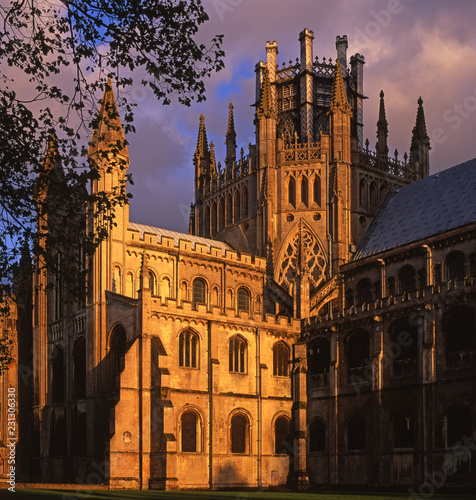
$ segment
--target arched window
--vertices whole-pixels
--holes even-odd
[[[234,223],[238,222],[241,218],[240,196],[240,191],[236,191],[234,195]]]
[[[64,371],[64,352],[62,346],[58,345],[54,348],[52,355],[52,385],[53,403],[60,403],[64,402],[65,394],[64,395],[65,389],[64,380],[65,376]]]
[[[126,343],[127,339],[125,330],[122,325],[117,325],[114,329],[111,335],[110,347],[111,357],[111,389],[113,390],[119,388],[120,374],[124,369],[125,367]]]
[[[466,305],[457,305],[446,312],[443,319],[443,325],[445,336],[447,367],[454,368],[468,366],[474,364],[474,357],[468,353],[476,350],[476,313],[474,308]]]
[[[319,176],[315,176],[314,178],[313,187],[313,201],[320,206],[321,204],[321,181]]]
[[[378,192],[377,187],[375,182],[372,182],[369,189],[370,193],[370,208],[373,212],[377,209],[378,205]]]
[[[367,185],[366,181],[363,179],[361,179],[359,185],[359,204],[362,209],[367,210],[368,210],[368,202]]]
[[[414,419],[410,416],[406,414],[401,413],[394,416],[393,421],[394,448],[414,448]]]
[[[197,334],[190,330],[186,330],[181,332],[179,336],[179,366],[183,367],[198,368],[199,339]]]
[[[348,308],[352,307],[354,304],[354,291],[351,289],[347,289],[345,293],[345,307]]]
[[[227,225],[231,225],[233,221],[233,210],[232,197],[229,193],[226,199],[226,223]]]
[[[214,202],[212,206],[211,221],[211,230],[210,234],[214,234],[218,229],[218,223],[217,208],[217,204]]]
[[[200,278],[196,278],[193,282],[193,296],[192,300],[194,305],[197,304],[206,304],[206,284],[204,280]]]
[[[436,285],[438,285],[442,283],[442,273],[441,264],[435,264],[433,269],[434,283]]]
[[[381,284],[380,280],[374,282],[374,290],[375,298],[377,299],[381,299],[382,297]]]
[[[301,182],[301,203],[308,205],[308,181],[306,177],[302,177]]]
[[[465,276],[465,257],[463,253],[459,251],[454,251],[447,256],[445,264],[446,264],[447,279],[453,282],[457,280],[462,280]]]
[[[86,395],[86,341],[84,336],[80,336],[74,343],[73,347],[74,381],[74,400],[80,400],[85,399]]]
[[[348,374],[350,383],[370,383],[370,381],[365,378],[365,366],[369,364],[369,336],[367,331],[363,330],[357,330],[351,334],[347,339],[347,344]]]
[[[132,272],[128,272],[127,274],[126,287],[126,293],[128,297],[134,298],[134,277]]]
[[[416,276],[415,269],[410,265],[406,265],[401,268],[398,276],[399,276],[400,291],[403,293],[408,292],[415,290],[416,286]]]
[[[184,280],[181,284],[181,300],[183,301],[187,301],[188,299],[188,289],[187,284]]]
[[[324,422],[320,418],[315,418],[309,427],[309,452],[324,452],[326,449],[326,427]]]
[[[248,216],[248,188],[245,186],[243,189],[243,195],[242,193],[243,199],[243,218],[247,218]]]
[[[242,414],[235,414],[231,419],[231,427],[230,431],[231,437],[231,453],[236,454],[242,454],[247,453],[248,449],[249,436],[248,435],[249,431],[249,427],[248,420],[246,416]]]
[[[295,205],[296,195],[295,181],[292,177],[289,179],[288,186],[288,203]]]
[[[225,202],[223,198],[221,198],[219,202],[218,217],[219,218],[218,223],[218,230],[221,230],[225,225]]]
[[[358,414],[355,414],[349,418],[347,425],[347,446],[348,450],[362,450],[366,449],[366,432],[364,419]]]
[[[328,383],[328,376],[330,361],[330,343],[328,339],[324,337],[320,337],[308,344],[308,368],[310,388],[326,387]]]
[[[395,278],[392,276],[387,279],[387,292],[388,296],[394,296],[395,294]]]
[[[170,298],[171,285],[170,280],[168,277],[162,277],[160,284],[160,296],[163,298],[161,299]]]
[[[426,280],[427,276],[426,275],[426,271],[424,268],[420,268],[418,271],[417,275],[418,277],[418,287],[421,288],[425,288],[426,286]]]
[[[390,355],[393,361],[393,376],[398,377],[413,376],[417,374],[418,360],[418,327],[412,323],[408,317],[404,317],[395,321],[390,328],[392,344]]]
[[[210,228],[210,217],[211,215],[210,211],[210,207],[211,206],[207,205],[204,212],[204,235],[205,237],[209,237],[211,235]]]
[[[229,344],[229,372],[246,373],[247,358],[247,349],[246,342],[241,336],[237,335],[230,339]]]
[[[457,445],[462,446],[467,443],[469,437],[473,436],[471,420],[471,413],[467,407],[461,404],[459,404],[449,411],[446,418],[446,447],[449,448]]]
[[[121,272],[121,270],[119,266],[115,266],[113,272],[113,274],[112,291],[119,294],[122,293]]]
[[[154,273],[151,271],[149,271],[148,274],[148,287],[150,290],[152,295],[156,295],[157,290],[156,289],[156,279]]]
[[[281,341],[274,344],[273,349],[273,375],[287,377],[289,373],[289,368],[290,350],[288,346],[285,342]]]
[[[274,428],[275,454],[290,454],[293,449],[290,428],[290,421],[287,417],[283,416],[279,416],[275,421]]]
[[[219,306],[219,290],[217,286],[214,286],[212,290],[212,292],[211,301],[213,306]]]
[[[197,445],[198,431],[197,433],[198,418],[194,412],[189,411],[182,414],[181,419],[182,442],[181,449],[182,452],[197,452]]]
[[[385,200],[386,197],[388,192],[388,188],[385,183],[380,186],[379,194],[379,198],[381,201]]]
[[[237,293],[238,311],[245,311],[249,312],[250,308],[250,293],[248,289],[244,287],[240,287]]]
[[[366,279],[363,279],[358,282],[357,287],[357,297],[358,305],[361,305],[365,303],[370,304],[372,300],[371,285],[370,281]]]

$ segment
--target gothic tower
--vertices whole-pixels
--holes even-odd
[[[372,152],[363,142],[363,76],[364,56],[356,54],[347,61],[347,36],[336,37],[336,60],[314,57],[313,50],[314,33],[306,29],[299,34],[300,57],[280,67],[278,63],[278,45],[275,41],[266,43],[266,62],[260,61],[256,66],[255,132],[257,144],[249,146],[249,155],[236,157],[236,134],[234,126],[233,108],[230,104],[225,140],[226,148],[225,169],[215,166],[207,147],[204,120],[200,117],[199,136],[194,160],[196,172],[196,195],[191,214],[191,232],[196,235],[226,241],[238,250],[248,252],[267,258],[270,275],[270,300],[276,303],[276,311],[292,312],[299,318],[318,310],[334,295],[327,284],[326,300],[316,298],[316,292],[338,273],[340,266],[351,258],[360,239],[386,194],[392,187],[407,184],[413,177],[412,168],[427,176],[425,151],[426,143],[423,110],[419,110],[412,143],[411,165],[388,156],[388,130],[383,91],[380,96],[376,151]]]

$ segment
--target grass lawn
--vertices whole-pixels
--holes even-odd
[[[212,492],[206,491],[194,492],[188,491],[174,492],[152,491],[138,491],[134,490],[120,491],[97,490],[93,491],[83,490],[53,490],[31,489],[16,489],[16,496],[12,498],[30,500],[36,499],[67,500],[96,500],[119,499],[124,498],[142,500],[154,499],[163,500],[209,500],[267,500],[271,499],[284,500],[357,500],[398,500],[421,497],[412,497],[407,493],[392,493],[388,494],[371,492],[367,493],[363,492],[354,493],[348,492],[309,492],[299,493],[295,492],[241,491]],[[474,500],[476,495],[466,494],[455,494],[436,494],[431,497],[437,500]],[[0,497],[5,498],[11,493],[6,490],[0,490]]]

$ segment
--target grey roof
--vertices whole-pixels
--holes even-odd
[[[139,231],[140,235],[140,239],[144,237],[144,233],[149,233],[157,235],[158,242],[160,243],[162,236],[169,237],[174,239],[174,243],[177,247],[179,244],[179,240],[186,240],[191,242],[194,248],[196,243],[202,244],[207,246],[208,250],[212,247],[221,249],[224,255],[225,250],[233,250],[233,248],[227,243],[216,240],[195,236],[188,234],[145,225],[131,222],[129,222],[129,230]]]
[[[364,258],[377,253],[429,237],[472,222],[476,222],[476,158],[451,168],[394,190],[389,193],[374,219],[367,229],[359,245],[354,259]]]

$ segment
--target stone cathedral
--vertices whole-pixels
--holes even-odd
[[[158,489],[205,489],[317,485],[420,486],[442,476],[446,485],[476,486],[476,159],[430,176],[428,136],[421,97],[418,101],[409,154],[389,156],[388,131],[383,91],[377,119],[375,150],[363,136],[364,55],[347,56],[347,36],[337,36],[335,59],[313,55],[313,32],[306,29],[299,34],[300,53],[296,61],[279,65],[277,42],[266,43],[266,61],[256,64],[255,143],[238,151],[231,103],[225,137],[226,153],[222,166],[206,133],[205,117],[200,117],[195,156],[195,199],[191,206],[189,235],[129,221],[128,205],[118,208],[117,225],[89,263],[92,291],[85,304],[63,304],[57,283],[51,292],[34,295],[32,322],[33,379],[30,411],[20,432],[27,455],[22,460],[22,474],[30,481],[88,483],[94,475],[111,488]],[[110,142],[123,138],[119,117],[111,129],[93,134],[88,157],[101,167],[101,177],[90,189],[111,191],[126,173],[108,166],[104,153]],[[102,106],[116,107],[110,84],[102,99]],[[34,291],[49,276],[33,275]],[[52,175],[62,166],[45,162]],[[0,415],[0,443],[6,420]],[[129,164],[127,148],[119,154]]]

